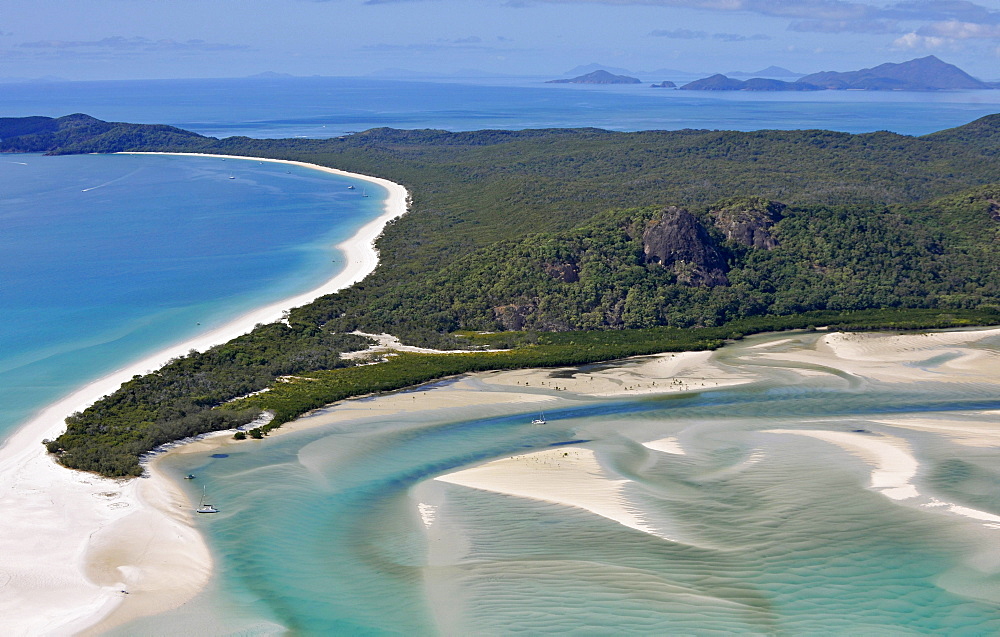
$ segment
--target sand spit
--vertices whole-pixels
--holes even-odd
[[[904,500],[916,497],[920,494],[912,483],[919,466],[906,441],[896,437],[880,434],[819,430],[796,430],[774,429],[762,433],[785,434],[807,436],[837,445],[862,459],[873,467],[869,487],[894,500]]]
[[[5,635],[74,634],[91,627],[105,629],[137,617],[167,610],[191,598],[206,582],[211,569],[210,553],[187,512],[191,507],[179,489],[152,467],[149,478],[129,481],[116,481],[62,468],[46,455],[41,440],[58,436],[65,429],[64,418],[112,392],[134,375],[146,373],[193,349],[203,350],[248,332],[257,324],[280,320],[284,311],[348,286],[366,277],[379,262],[374,242],[388,222],[407,212],[408,194],[404,187],[386,180],[303,163],[219,155],[226,158],[287,163],[368,181],[388,189],[383,213],[337,247],[344,253],[347,268],[318,288],[250,312],[218,328],[165,349],[91,383],[42,410],[8,439],[0,451],[0,514],[4,531],[0,536],[0,609]]]
[[[968,347],[979,341],[1000,335],[1000,328],[902,334],[870,333],[829,333],[819,338],[814,349],[782,352],[761,352],[754,355],[767,360],[804,362],[835,368],[856,376],[884,382],[912,382],[922,380],[941,382],[975,382],[994,383],[998,380],[996,370],[1000,369],[1000,352]]]
[[[342,354],[342,358],[349,359],[377,358],[381,355],[393,352],[401,352],[435,354],[475,353],[482,350],[439,350],[402,344],[398,338],[387,333],[375,334],[356,331],[351,334],[369,337],[377,342],[366,349]],[[492,350],[496,351],[507,351],[505,350]]]
[[[614,521],[627,527],[665,539],[671,539],[647,523],[637,508],[630,504],[622,490],[631,481],[610,472],[599,463],[594,452],[588,449],[574,446],[566,446],[553,449],[496,460],[483,465],[441,476],[435,479],[442,482],[519,497],[545,501],[579,508]]]
[[[928,497],[921,493],[912,482],[918,474],[921,465],[912,454],[905,440],[885,434],[816,430],[790,430],[774,429],[762,433],[787,434],[811,437],[836,445],[860,458],[872,467],[869,488],[893,500],[915,500],[922,507],[939,510],[978,521],[988,528],[1000,529],[1000,516],[933,497]]]
[[[662,439],[644,442],[643,446],[650,449],[673,455],[686,455],[685,451],[676,437],[668,437]]]

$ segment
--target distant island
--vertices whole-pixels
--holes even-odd
[[[681,90],[737,91],[741,90],[750,91],[812,91],[823,90],[819,86],[798,81],[790,82],[767,78],[753,78],[744,81],[728,77],[720,73],[709,77],[693,81],[680,87]]]
[[[550,80],[545,83],[563,83],[586,84],[638,84],[642,81],[636,78],[624,75],[616,75],[604,70],[598,70],[587,74],[568,79],[562,79]]]
[[[677,87],[675,83],[671,81],[662,81],[662,82],[650,84],[652,88],[675,88]]]
[[[681,86],[681,90],[748,91],[802,91],[825,90],[897,90],[920,91],[966,89],[982,90],[1000,88],[1000,86],[978,80],[958,68],[931,55],[901,63],[887,63],[871,68],[847,72],[825,71],[804,76],[793,82],[756,77],[744,81],[719,74],[697,80]]]

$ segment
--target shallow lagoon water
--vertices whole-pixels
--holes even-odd
[[[223,446],[224,459],[191,453],[166,459],[174,474],[196,473],[224,513],[198,521],[222,559],[212,588],[181,609],[123,627],[113,634],[166,634],[182,626],[218,632],[320,634],[476,634],[547,633],[988,634],[1000,631],[1000,526],[941,511],[943,501],[999,515],[1000,460],[997,448],[968,448],[933,433],[886,425],[884,419],[915,415],[982,422],[984,410],[1000,408],[996,385],[948,382],[905,385],[878,382],[772,362],[765,366],[747,356],[750,345],[789,337],[765,336],[716,352],[718,362],[757,375],[752,385],[616,402],[559,394],[544,427],[529,425],[535,409],[527,404],[477,406],[474,420],[454,408],[365,418],[366,399],[344,403],[359,417],[254,443]],[[624,492],[631,507],[656,534],[639,531],[579,508],[434,481],[434,477],[491,460],[548,449],[591,449],[606,470],[628,482]],[[770,432],[777,429],[843,432],[885,440],[904,439],[919,462],[919,498],[899,502],[869,488],[871,466],[836,445],[803,436]],[[655,451],[639,443],[665,437],[675,438],[684,455]],[[779,348],[789,352],[808,345],[817,335],[801,335]],[[322,423],[323,410],[307,418]]]
[[[0,273],[0,305],[5,315],[0,335],[0,438],[37,409],[91,380],[174,343],[219,326],[255,308],[310,290],[334,276],[344,265],[334,246],[350,236],[363,224],[382,213],[379,197],[363,198],[347,185],[362,182],[300,167],[234,159],[116,155],[61,156],[5,155],[0,156]]]

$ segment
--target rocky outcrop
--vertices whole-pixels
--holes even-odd
[[[777,247],[778,243],[771,232],[772,226],[781,219],[785,205],[758,197],[746,197],[723,202],[722,206],[710,211],[714,226],[723,233],[727,239],[752,248],[770,250]]]
[[[693,215],[686,210],[672,206],[663,211],[660,219],[647,226],[642,237],[645,263],[657,264],[670,269],[677,275],[678,282],[696,286],[709,286],[728,285],[726,263],[706,230]]]
[[[534,313],[537,309],[536,305],[531,302],[526,304],[510,304],[501,306],[497,306],[493,308],[495,319],[502,325],[503,329],[515,331],[523,329],[528,321],[528,317]]]
[[[547,274],[557,280],[568,283],[573,283],[579,281],[579,267],[571,263],[558,263],[554,264],[546,264],[543,266]]]

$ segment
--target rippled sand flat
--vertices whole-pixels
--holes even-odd
[[[424,521],[431,538],[445,527],[461,540],[430,547],[429,586],[448,590],[446,608],[438,608],[439,626],[449,634],[614,630],[629,632],[824,632],[991,631],[1000,628],[1000,562],[982,559],[1000,547],[1000,496],[964,497],[959,484],[942,491],[930,478],[965,455],[963,446],[979,448],[977,485],[1000,484],[1000,454],[994,449],[1000,427],[996,411],[973,408],[998,398],[997,351],[987,343],[999,333],[995,330],[919,335],[827,334],[747,342],[698,360],[698,380],[724,377],[753,381],[750,387],[634,414],[584,418],[574,422],[573,436],[589,442],[500,459],[439,477],[414,492],[422,496],[435,492],[434,519]],[[654,382],[636,369],[665,369],[660,359],[606,372],[597,393],[618,380],[626,390]],[[450,578],[439,576],[446,563]]]
[[[470,375],[390,395],[346,401],[313,413],[261,442],[206,441],[164,457],[164,468],[204,480],[223,514],[199,522],[214,550],[218,571],[210,590],[184,608],[123,627],[114,634],[229,633],[474,635],[531,634],[992,634],[1000,632],[1000,386],[996,372],[1000,329],[922,335],[798,333],[752,337],[713,353],[661,355],[571,369],[527,370]],[[541,410],[548,424],[530,424]]]

